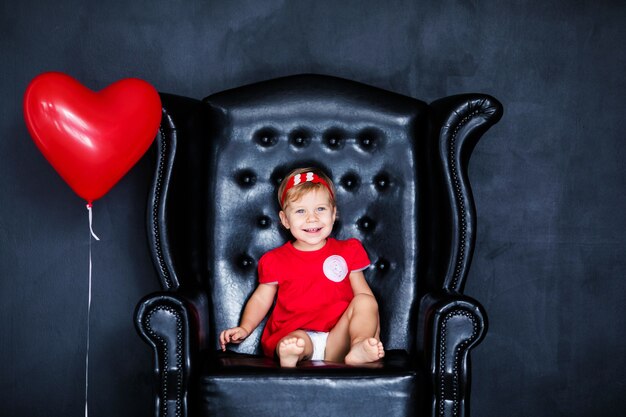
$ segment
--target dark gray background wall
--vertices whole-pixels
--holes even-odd
[[[85,205],[50,167],[28,136],[21,110],[23,92],[32,77],[49,70],[63,71],[96,91],[123,77],[139,77],[153,84],[158,90],[197,98],[238,85],[293,73],[314,72],[346,77],[429,101],[460,92],[483,92],[497,96],[505,105],[505,116],[478,145],[470,167],[478,211],[479,228],[476,253],[466,292],[483,302],[490,316],[490,328],[486,340],[473,352],[473,416],[615,416],[625,392],[625,323],[626,217],[625,120],[626,82],[626,3],[618,1],[373,1],[191,1],[173,0],[67,1],[0,1],[0,316],[0,416],[77,416],[83,414],[89,232]],[[94,227],[101,240],[93,245],[93,299],[90,363],[90,416],[149,416],[151,412],[151,353],[135,333],[132,319],[137,300],[159,287],[147,251],[144,223],[145,202],[153,164],[149,154],[94,207]]]

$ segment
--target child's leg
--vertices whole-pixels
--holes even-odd
[[[325,360],[339,362],[355,365],[373,362],[384,356],[384,350],[379,338],[380,328],[377,302],[373,296],[365,294],[358,294],[354,298],[334,328],[330,332],[327,340]]]
[[[278,355],[281,367],[295,367],[298,362],[310,358],[313,353],[313,345],[309,336],[302,330],[296,330],[281,339],[276,348],[277,355]]]

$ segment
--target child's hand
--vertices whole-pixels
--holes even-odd
[[[250,334],[245,328],[241,327],[235,327],[222,331],[220,335],[220,344],[223,352],[226,350],[226,344],[231,343],[239,344]]]

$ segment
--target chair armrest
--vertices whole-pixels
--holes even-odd
[[[155,417],[180,417],[187,416],[188,404],[188,389],[193,361],[208,344],[209,325],[207,298],[201,291],[187,293],[177,292],[160,292],[149,295],[140,301],[135,311],[135,323],[138,333],[153,348],[154,360],[154,375],[156,394]]]
[[[418,327],[418,347],[431,374],[433,391],[431,410],[433,416],[469,416],[469,404],[471,380],[470,350],[480,343],[484,337],[487,327],[486,313],[481,305],[474,299],[453,291],[426,294],[422,299],[420,309],[420,321]]]

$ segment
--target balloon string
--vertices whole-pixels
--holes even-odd
[[[98,236],[94,233],[92,226],[93,219],[92,212],[92,204],[90,203],[89,202],[86,206],[88,210],[89,216],[89,225],[91,236],[93,236],[94,239],[98,241],[100,240]]]
[[[85,369],[85,417],[88,417],[88,403],[89,381],[89,362],[90,340],[90,321],[92,297],[92,237],[98,241],[100,240],[93,231],[92,225],[93,221],[92,212],[92,206],[90,202],[87,206],[89,217],[89,227],[90,231],[89,240],[89,265],[88,288],[87,324],[86,346]]]

